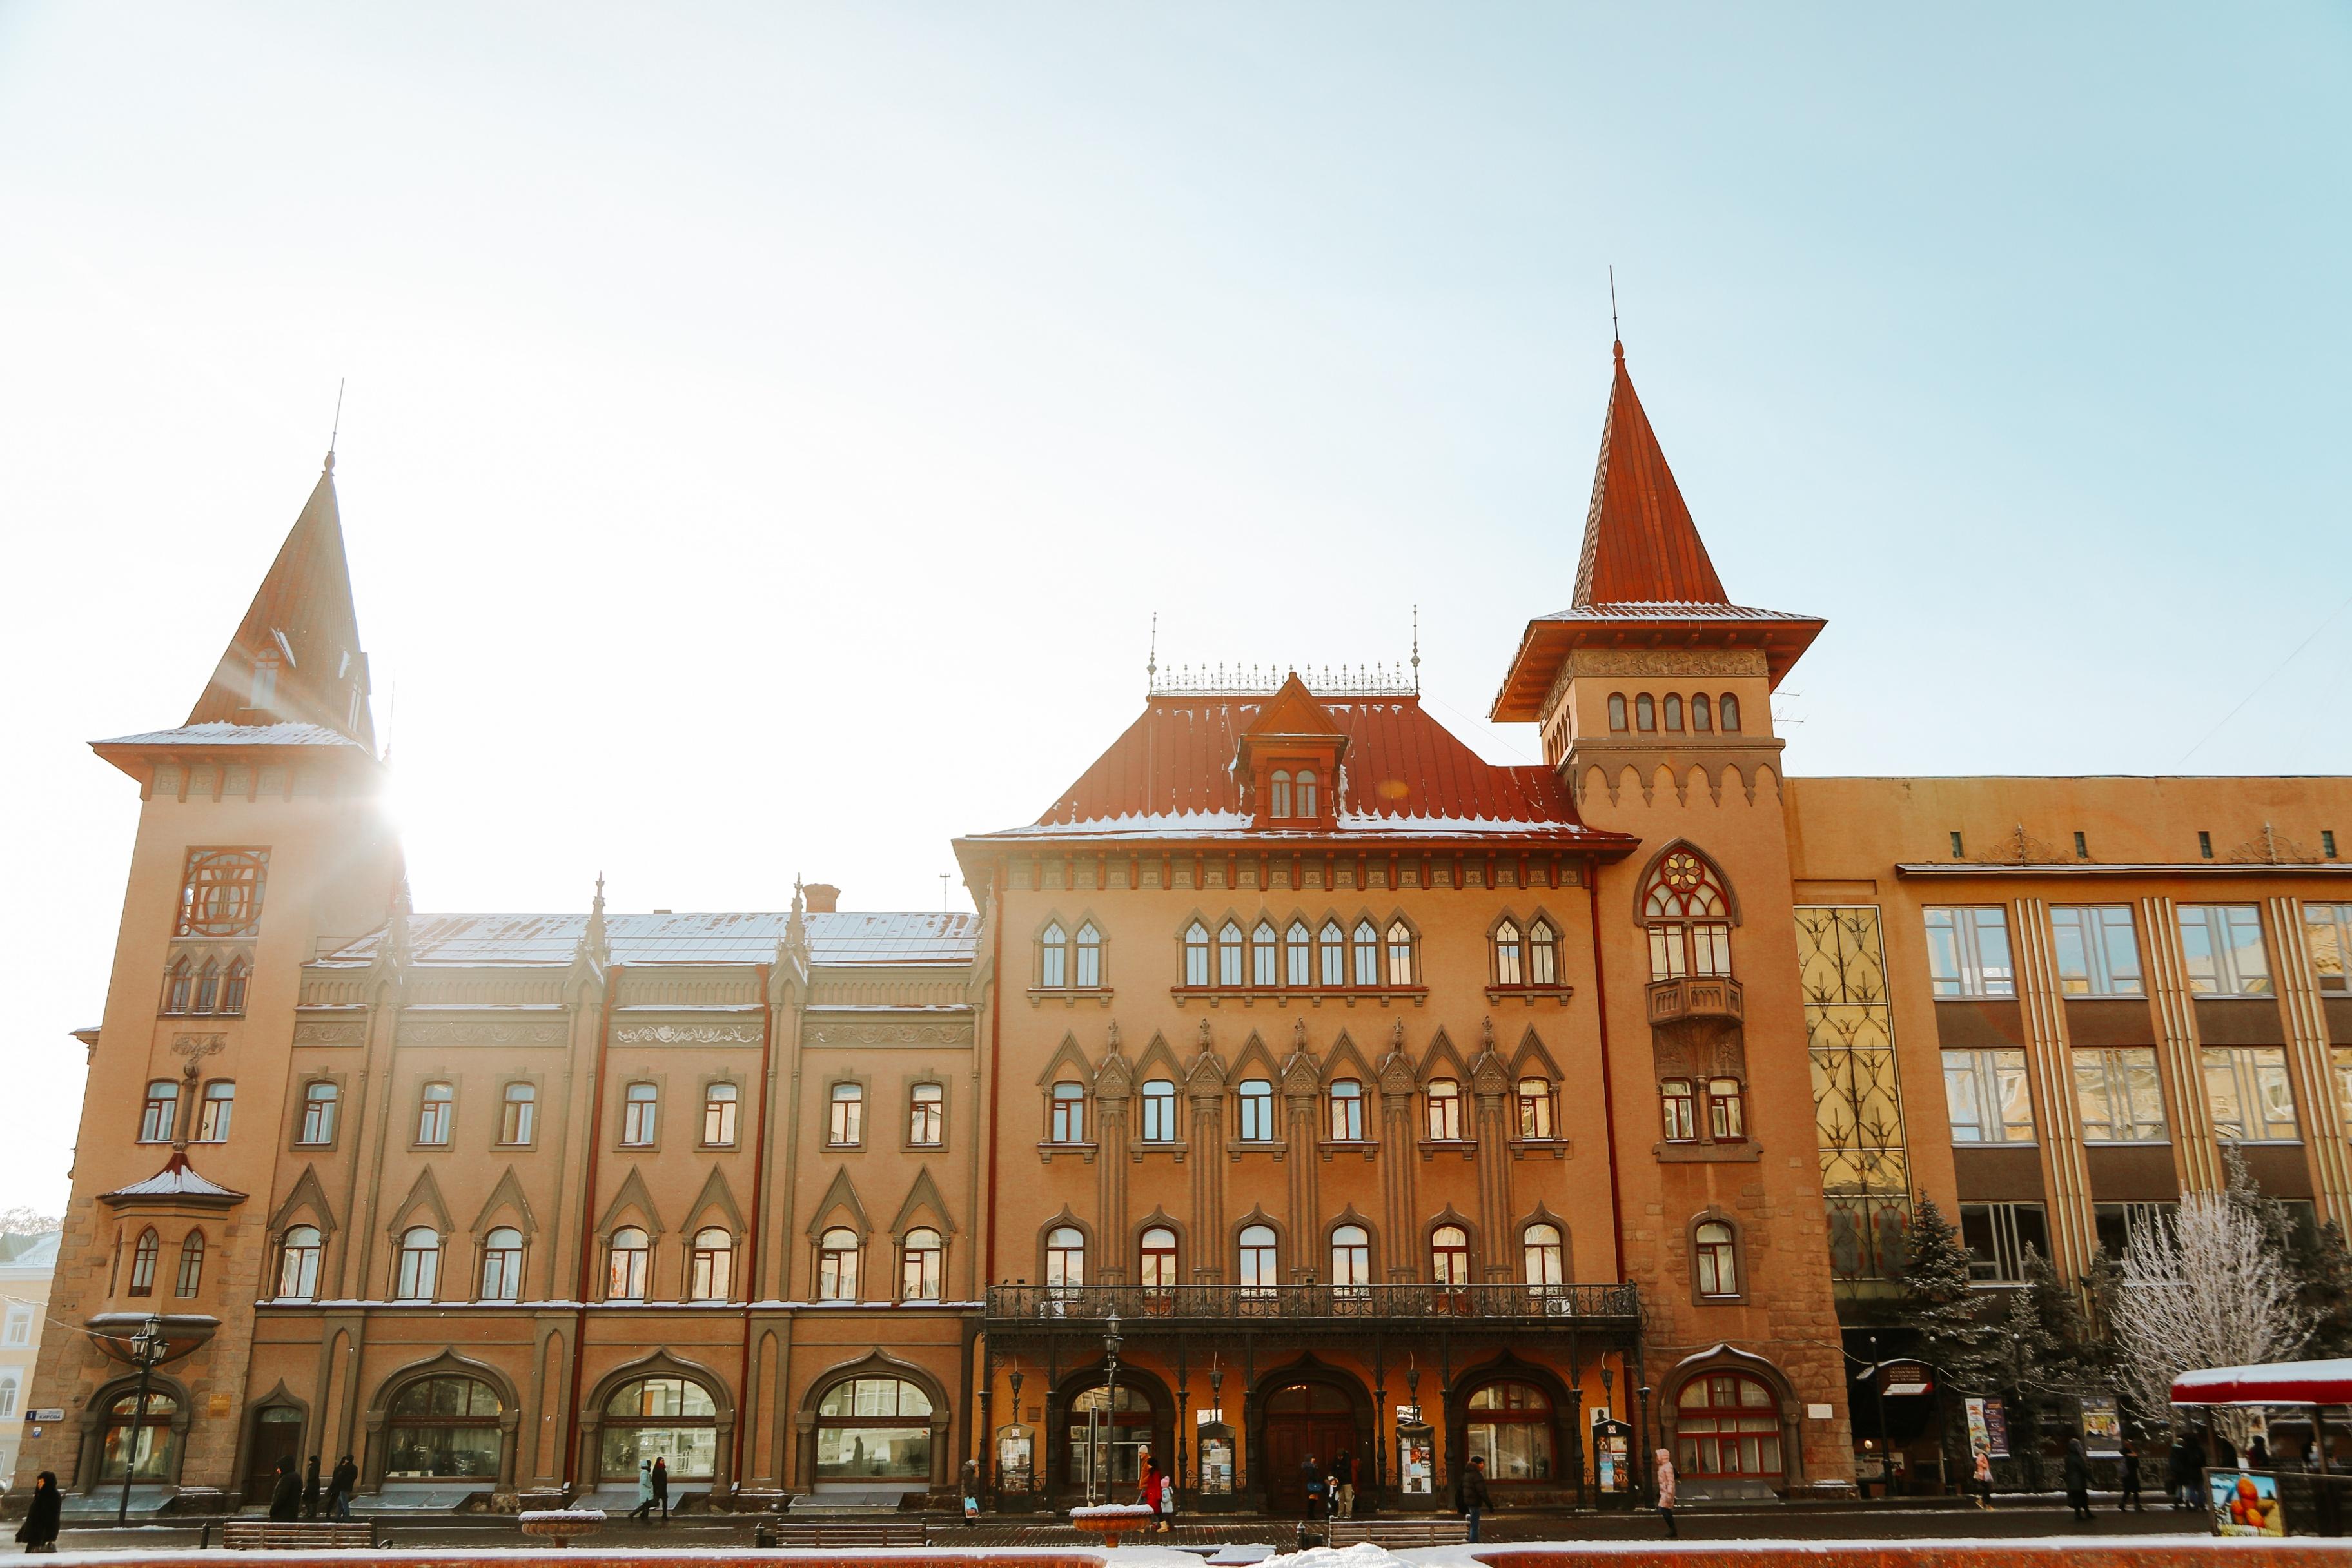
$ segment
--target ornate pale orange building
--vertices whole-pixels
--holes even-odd
[[[956,842],[981,916],[842,912],[826,887],[768,912],[415,915],[387,826],[331,472],[320,481],[187,724],[98,745],[141,792],[132,872],[88,1091],[53,1311],[88,1331],[48,1336],[26,1405],[69,1413],[28,1433],[20,1461],[88,1495],[131,1465],[144,1507],[259,1489],[280,1457],[354,1455],[374,1507],[439,1508],[623,1488],[656,1454],[702,1507],[812,1491],[882,1499],[951,1489],[967,1460],[1001,1507],[1065,1500],[1130,1478],[1148,1446],[1201,1507],[1288,1506],[1310,1456],[1388,1508],[1441,1507],[1471,1454],[1522,1504],[1592,1502],[1625,1482],[1618,1448],[1674,1447],[1690,1495],[1843,1490],[1855,1473],[1845,1352],[1888,1294],[1917,1196],[1957,1209],[1989,1291],[2015,1282],[2029,1247],[2078,1275],[2140,1206],[2217,1184],[2224,1142],[2314,1218],[2347,1212],[2352,892],[2334,844],[2352,793],[2332,779],[1790,779],[1770,696],[1824,623],[1728,601],[1619,357],[1571,607],[1526,623],[1491,715],[1539,727],[1543,766],[1485,763],[1395,680],[1154,681],[1141,712],[1034,824]],[[124,1336],[152,1313],[173,1345],[142,1422]]]

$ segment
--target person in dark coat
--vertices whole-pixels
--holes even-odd
[[[269,1519],[275,1521],[294,1521],[299,1519],[302,1488],[301,1479],[290,1457],[278,1461],[268,1513]]]
[[[1457,1479],[1454,1504],[1456,1510],[1467,1521],[1466,1541],[1475,1543],[1480,1540],[1480,1523],[1483,1513],[1491,1510],[1492,1501],[1482,1456],[1473,1455]]]
[[[1331,1468],[1332,1489],[1331,1503],[1332,1517],[1336,1519],[1352,1518],[1355,1497],[1355,1468],[1351,1451],[1343,1447],[1335,1455]]]
[[[1305,1501],[1305,1519],[1314,1521],[1322,1519],[1326,1490],[1326,1479],[1324,1470],[1311,1453],[1302,1462],[1300,1473]]]
[[[2141,1499],[2141,1463],[2137,1443],[2127,1438],[2121,1444],[2121,1493],[2118,1505],[2118,1512],[2127,1508],[2137,1511],[2145,1511]]]
[[[2257,1436],[2248,1450],[2245,1458],[2246,1468],[2256,1469],[2268,1469],[2273,1468],[2273,1460],[2264,1436]]]
[[[312,1455],[308,1461],[302,1498],[302,1519],[314,1520],[320,1516],[322,1495],[320,1469],[320,1455]]]
[[[28,1552],[53,1552],[59,1527],[62,1500],[54,1472],[45,1470],[39,1473],[26,1516],[16,1536]]]
[[[355,1492],[359,1471],[352,1456],[348,1453],[342,1457],[331,1475],[330,1486],[330,1500],[331,1515],[336,1520],[347,1521],[352,1518],[351,1500]]]
[[[2210,1436],[2211,1464],[2216,1468],[2236,1468],[2240,1463],[2239,1454],[2233,1443],[2221,1432],[2215,1430]]]
[[[2177,1432],[2168,1457],[2167,1483],[2174,1510],[2181,1510],[2196,1506],[2194,1497],[2197,1481],[2198,1466],[2195,1452],[2186,1432]]]
[[[2085,1521],[2092,1517],[2088,1499],[2089,1473],[2086,1453],[2081,1438],[2069,1438],[2063,1463],[2064,1489],[2074,1519]]]
[[[666,1522],[669,1515],[668,1481],[668,1470],[665,1458],[656,1457],[653,1464],[652,1483],[661,1519]]]

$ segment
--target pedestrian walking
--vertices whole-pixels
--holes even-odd
[[[2063,1463],[2064,1489],[2074,1518],[2078,1521],[2088,1521],[2091,1517],[2088,1493],[2089,1477],[2087,1456],[2081,1438],[2069,1438]]]
[[[1334,1457],[1332,1468],[1332,1516],[1336,1519],[1352,1519],[1355,1500],[1355,1467],[1350,1450],[1342,1447]]]
[[[2268,1469],[2273,1468],[2273,1459],[2268,1448],[2265,1436],[2257,1435],[2247,1452],[2245,1461],[2246,1468],[2253,1469]]]
[[[1483,1457],[1473,1455],[1457,1479],[1454,1501],[1456,1510],[1467,1521],[1466,1541],[1474,1544],[1479,1542],[1482,1515],[1493,1507]]]
[[[1172,1472],[1162,1474],[1157,1505],[1160,1517],[1160,1530],[1164,1531],[1171,1529],[1177,1504],[1177,1489]]]
[[[1972,1484],[1976,1496],[1977,1505],[1980,1510],[1990,1510],[1992,1505],[1990,1500],[1993,1488],[1993,1475],[1989,1449],[1979,1448],[1975,1451],[1973,1465]]]
[[[656,1457],[653,1462],[652,1481],[655,1498],[658,1505],[661,1521],[666,1523],[669,1516],[668,1471],[666,1458]]]
[[[1325,1495],[1325,1474],[1315,1457],[1310,1454],[1301,1462],[1300,1474],[1305,1500],[1305,1518],[1309,1521],[1320,1520]]]
[[[2197,1468],[2192,1448],[2186,1432],[2176,1430],[2167,1458],[2167,1487],[2172,1508],[2177,1511],[2191,1507]]]
[[[341,1459],[331,1475],[330,1486],[330,1501],[332,1517],[340,1521],[352,1519],[351,1500],[355,1491],[359,1471],[352,1456],[347,1452]]]
[[[2127,1437],[2121,1446],[2121,1495],[2118,1506],[2118,1512],[2127,1508],[2137,1511],[2146,1511],[2141,1498],[2142,1482],[2140,1458],[2137,1444]]]
[[[961,1499],[963,1517],[967,1529],[976,1526],[980,1505],[980,1468],[978,1458],[966,1458],[961,1468]]]
[[[53,1553],[60,1521],[62,1499],[54,1472],[44,1470],[39,1474],[26,1518],[16,1535],[28,1553]]]
[[[1674,1512],[1677,1499],[1677,1478],[1668,1449],[1661,1447],[1654,1450],[1657,1507],[1664,1525],[1666,1539],[1678,1539],[1678,1530]]]
[[[274,1521],[295,1521],[299,1520],[301,1501],[301,1481],[290,1457],[280,1458],[277,1468],[268,1516]]]
[[[656,1496],[654,1487],[653,1465],[651,1460],[641,1460],[637,1487],[638,1505],[627,1516],[632,1519],[642,1519],[648,1516],[655,1503]]]
[[[302,1519],[316,1520],[320,1516],[322,1496],[320,1468],[320,1456],[313,1454],[308,1460],[302,1496]]]
[[[1156,1519],[1156,1530],[1165,1531],[1170,1527],[1161,1510],[1161,1493],[1166,1479],[1160,1469],[1150,1449],[1146,1448],[1140,1454],[1141,1473],[1137,1498],[1137,1502],[1153,1510]]]

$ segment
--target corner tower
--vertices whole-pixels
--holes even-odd
[[[1591,914],[1602,982],[1597,1012],[1622,1188],[1627,1273],[1642,1289],[1654,1431],[1678,1454],[1686,1492],[1718,1497],[1843,1489],[1853,1475],[1838,1322],[1826,1259],[1832,1252],[1808,1041],[1815,995],[1793,893],[1769,696],[1824,625],[1819,618],[1738,605],[1727,595],[1633,384],[1620,343],[1570,606],[1528,622],[1489,716],[1539,724],[1547,760],[1589,826],[1639,837],[1634,855],[1594,868]],[[1685,1429],[1753,1431],[1763,1473],[1708,1468],[1718,1444],[1676,1441]]]
[[[318,1019],[297,1020],[299,971],[325,942],[355,938],[381,924],[403,879],[398,845],[381,807],[383,770],[372,743],[366,658],[360,644],[330,458],[184,725],[94,742],[97,754],[138,784],[141,805],[102,1024],[79,1033],[89,1052],[70,1200],[50,1309],[60,1329],[45,1336],[28,1405],[66,1408],[68,1416],[23,1445],[21,1470],[56,1469],[69,1492],[121,1484],[126,1446],[141,1455],[132,1480],[193,1489],[233,1484],[256,1300],[273,1293],[264,1276],[277,1149],[285,1137],[291,1045]],[[125,1364],[122,1335],[147,1315],[161,1316],[170,1350],[153,1382],[163,1398],[130,1444],[135,1369]],[[364,1093],[363,1076],[352,1071],[347,1095]]]

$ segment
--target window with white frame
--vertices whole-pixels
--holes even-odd
[[[636,1226],[625,1226],[614,1231],[609,1243],[607,1300],[622,1301],[641,1301],[646,1299],[650,1282],[650,1241],[647,1232]]]
[[[29,1306],[13,1305],[7,1309],[4,1333],[0,1333],[0,1342],[12,1346],[25,1345],[30,1342],[30,1333],[33,1321],[33,1311]]]
[[[2298,1141],[2299,1132],[2284,1049],[2272,1047],[2208,1047],[2200,1048],[2200,1057],[2209,1110],[2216,1135],[2225,1141],[2289,1142]]]
[[[1320,984],[1329,987],[1342,986],[1347,984],[1348,947],[1344,930],[1335,919],[1327,919],[1319,931]]]
[[[1229,920],[1221,926],[1218,936],[1218,984],[1229,987],[1239,987],[1244,984],[1244,945],[1242,929],[1236,921]]]
[[[2124,905],[2053,906],[2050,910],[2060,988],[2064,994],[2141,994],[2143,987],[2131,909]]]
[[[917,1227],[907,1232],[901,1250],[900,1300],[908,1301],[936,1301],[941,1300],[943,1244],[940,1231],[929,1227]]]
[[[1971,1283],[1980,1285],[2011,1285],[2023,1282],[2028,1251],[2050,1257],[2046,1212],[2042,1205],[2016,1203],[1976,1204],[1960,1204],[1961,1237],[1969,1251]]]
[[[480,1299],[486,1301],[512,1301],[520,1299],[523,1239],[519,1229],[503,1226],[487,1233],[483,1244]]]
[[[1426,1112],[1427,1139],[1436,1142],[1458,1142],[1463,1140],[1463,1102],[1458,1081],[1451,1079],[1436,1079],[1429,1082],[1424,1091]]]
[[[1206,987],[1210,983],[1210,944],[1208,930],[1202,922],[1195,921],[1187,927],[1183,940],[1183,984],[1189,987]]]
[[[1243,1228],[1238,1238],[1239,1279],[1244,1296],[1271,1296],[1279,1283],[1277,1241],[1275,1231],[1268,1226],[1255,1225]]]
[[[500,1142],[503,1146],[525,1146],[532,1142],[535,1117],[536,1090],[532,1083],[517,1081],[505,1084],[502,1093]]]
[[[2168,1129],[2154,1047],[2100,1048],[2077,1047],[2072,1053],[2079,1121],[2085,1142],[2144,1142],[2166,1141]]]
[[[2322,993],[2343,994],[2352,990],[2352,903],[2306,903],[2303,908],[2306,948],[2309,954],[2315,984]]]
[[[862,1144],[863,1087],[856,1083],[835,1083],[830,1089],[828,1142],[832,1147],[855,1147]]]
[[[833,1227],[822,1232],[819,1249],[818,1300],[852,1301],[859,1300],[859,1272],[860,1243],[856,1233],[845,1227]]]
[[[1156,1079],[1145,1081],[1141,1090],[1140,1139],[1147,1142],[1171,1142],[1177,1141],[1178,1099],[1175,1082],[1165,1079]]]
[[[315,1226],[304,1225],[289,1227],[281,1241],[278,1297],[284,1300],[309,1300],[315,1297],[322,1247],[321,1232]]]
[[[1690,849],[1676,848],[1664,855],[1653,871],[1642,905],[1650,940],[1653,982],[1689,976],[1728,975],[1731,972],[1728,898],[1710,867]]]
[[[1047,925],[1039,936],[1039,985],[1041,989],[1060,989],[1068,986],[1068,952],[1066,932],[1057,921]]]
[[[701,1140],[705,1146],[717,1148],[734,1147],[737,1139],[736,1127],[740,1091],[735,1084],[722,1081],[707,1084],[705,1090],[705,1112]]]
[[[1051,1142],[1075,1144],[1087,1142],[1085,1086],[1075,1082],[1062,1081],[1052,1085],[1050,1094],[1049,1139]]]
[[[1998,906],[1929,908],[1923,911],[1929,954],[1932,994],[1937,996],[2010,996],[2015,994],[2005,910]]]
[[[1285,934],[1285,976],[1286,985],[1306,988],[1313,984],[1314,965],[1314,948],[1310,930],[1302,919],[1294,918]]]
[[[1328,1091],[1329,1124],[1328,1138],[1336,1142],[1361,1142],[1364,1138],[1364,1100],[1361,1082],[1351,1078],[1333,1081]]]
[[[625,1089],[621,1143],[630,1147],[650,1147],[655,1143],[657,1122],[658,1090],[655,1084],[641,1082],[627,1085]]]
[[[2196,994],[2230,995],[2266,995],[2272,994],[2273,984],[2263,938],[2259,908],[2253,905],[2182,905],[2178,911],[2189,990]]]
[[[2016,1049],[1946,1050],[1942,1054],[1950,1137],[1957,1143],[2030,1143],[2036,1140],[2024,1051]]]
[[[1279,945],[1276,931],[1270,921],[1261,918],[1253,930],[1251,941],[1251,971],[1253,985],[1259,988],[1273,988],[1277,984],[1279,973]]]
[[[440,1252],[440,1237],[428,1226],[415,1226],[404,1232],[398,1246],[395,1298],[409,1300],[431,1300],[435,1297]]]
[[[935,1083],[919,1083],[911,1087],[909,1093],[909,1121],[908,1143],[915,1147],[937,1147],[943,1142],[944,1089],[942,1085]]]
[[[1238,1121],[1238,1138],[1244,1142],[1271,1142],[1276,1137],[1273,1088],[1269,1079],[1251,1079],[1241,1081],[1237,1088]]]
[[[1100,930],[1089,920],[1080,925],[1076,937],[1076,986],[1080,989],[1100,989],[1103,985],[1103,940]]]
[[[200,1105],[195,1142],[213,1143],[225,1142],[228,1138],[233,1119],[235,1086],[231,1080],[215,1080],[205,1085]]]
[[[0,1420],[15,1416],[18,1401],[20,1378],[17,1373],[12,1371],[0,1374]]]

